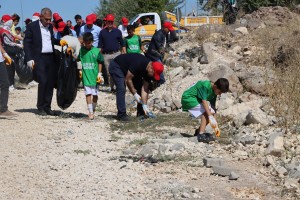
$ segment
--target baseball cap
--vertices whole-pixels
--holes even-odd
[[[53,16],[54,21],[56,22],[63,19],[61,17],[58,13],[54,13]]]
[[[160,74],[163,72],[164,68],[163,64],[159,62],[155,61],[156,62],[152,62],[152,65],[154,72],[153,78],[158,81],[160,80]]]
[[[35,12],[32,17],[32,21],[35,21],[40,19],[40,13],[36,12]]]
[[[6,21],[12,20],[12,17],[9,15],[3,15],[1,21],[2,19],[3,23],[8,22]]]
[[[168,28],[169,31],[174,31],[174,29],[171,22],[164,22],[163,25],[164,28]]]
[[[112,14],[108,14],[106,17],[106,21],[112,21],[113,23],[114,19],[114,16]]]
[[[129,21],[128,20],[126,17],[122,17],[122,24],[126,26],[127,26]]]
[[[97,18],[97,15],[94,13],[90,14],[90,17],[91,15],[93,19],[93,23],[96,22]]]
[[[58,26],[57,30],[60,32],[62,32],[66,26],[66,23],[62,21],[61,20],[58,24]]]
[[[88,15],[86,18],[86,24],[88,25],[92,25],[94,22],[94,17],[92,15]]]
[[[26,23],[31,21],[31,19],[27,18],[26,19],[24,22]]]

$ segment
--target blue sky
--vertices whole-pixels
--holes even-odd
[[[75,25],[74,16],[77,14],[79,14],[84,18],[89,14],[93,12],[99,4],[99,0],[1,0],[0,3],[1,6],[0,11],[0,16],[7,14],[12,15],[10,14],[17,13],[22,18],[19,26],[23,27],[24,25],[23,21],[27,18],[31,18],[34,12],[40,12],[41,8],[48,7],[54,12],[58,12],[62,17],[64,21],[71,20]],[[187,0],[187,6],[182,8],[182,14],[184,15],[185,10],[190,13],[194,8],[196,12],[196,0]]]
[[[23,17],[22,22],[27,18],[31,19],[34,12],[40,12],[41,8],[48,7],[54,12],[58,12],[62,17],[64,21],[70,20],[75,24],[74,16],[79,13],[83,18],[87,15],[93,12],[99,4],[99,0],[1,0],[0,3],[1,6],[0,11],[0,15],[17,13],[18,15],[22,17],[22,11],[23,9]],[[22,25],[20,21],[20,27]],[[22,10],[21,8],[22,4]]]

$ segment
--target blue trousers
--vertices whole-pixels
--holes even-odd
[[[113,60],[110,63],[109,68],[109,72],[116,85],[116,101],[118,113],[117,114],[118,118],[126,115],[126,108],[125,95],[126,91],[125,76],[123,71],[122,71],[120,66]],[[138,94],[141,95],[141,90],[143,83],[143,79],[140,77],[136,76],[133,78],[133,82],[135,89],[136,89]],[[137,116],[145,115],[141,104],[137,104]]]

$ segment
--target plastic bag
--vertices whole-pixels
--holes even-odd
[[[68,108],[74,101],[76,97],[77,93],[77,89],[79,82],[79,72],[77,68],[77,64],[75,60],[73,59],[72,55],[67,55],[62,51],[63,52],[59,53],[60,57],[59,64],[58,76],[57,85],[57,91],[56,95],[57,99],[57,103],[60,108],[64,110]]]
[[[17,63],[15,63],[15,68],[18,76],[21,83],[28,83],[32,81],[33,79],[33,75],[32,68],[28,66],[27,67],[27,63],[24,63],[24,53],[23,51],[19,51],[16,56],[17,58]]]

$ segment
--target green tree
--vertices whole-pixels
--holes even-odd
[[[172,12],[176,7],[184,2],[184,0],[150,0],[152,1],[146,0],[99,0],[99,5],[96,9],[96,11],[97,15],[101,18],[105,17],[106,15],[110,13],[114,14],[116,23],[117,22],[119,22],[122,17],[126,17],[129,19],[133,18],[136,15],[140,13],[151,12],[155,12],[160,14],[160,13],[164,11],[168,11]]]

